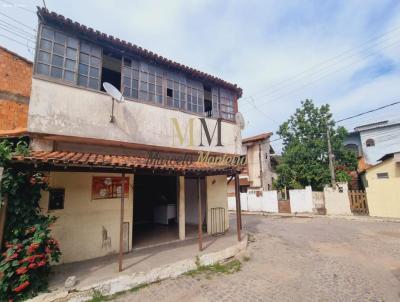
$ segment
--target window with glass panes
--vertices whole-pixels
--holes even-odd
[[[144,63],[146,62],[141,62],[140,65],[139,99],[151,102],[155,102],[159,104],[163,104],[162,89],[162,84],[163,74],[162,70],[150,64]]]
[[[228,120],[234,120],[234,98],[232,94],[227,91],[220,89],[220,107],[221,117]]]
[[[137,61],[126,58],[124,58],[123,63],[123,85],[122,83],[123,94],[125,97],[138,99],[139,75],[139,62]]]
[[[178,108],[186,110],[186,84],[184,78],[178,77],[179,76],[168,75],[167,84],[167,106],[172,107]]]
[[[220,116],[219,111],[219,99],[218,88],[212,88],[212,117],[214,117],[218,118]]]
[[[78,78],[78,85],[86,87],[93,89],[100,89],[100,80],[101,64],[102,52],[101,48],[81,40],[80,49],[79,59]]]
[[[187,85],[187,110],[193,112],[197,113],[204,114],[204,91],[202,86],[200,83],[188,82]]]
[[[39,74],[49,76],[54,78],[61,79],[74,83],[76,83],[76,76],[79,40],[68,36],[60,32],[45,26],[42,26],[40,35],[36,66],[36,72]]]

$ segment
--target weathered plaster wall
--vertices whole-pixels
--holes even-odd
[[[223,147],[216,147],[216,134],[213,140],[212,146],[208,147],[204,136],[203,141],[207,147],[199,147],[201,126],[198,116],[175,110],[145,104],[133,101],[125,101],[124,103],[115,105],[115,123],[110,123],[111,105],[111,98],[104,93],[59,84],[39,79],[33,77],[32,84],[32,91],[29,110],[28,129],[33,132],[93,138],[149,145],[197,150],[220,152],[235,154],[239,154],[241,150],[241,136],[239,127],[234,123],[222,122],[222,141]],[[194,118],[193,125],[193,146],[188,146],[189,137],[187,132],[184,145],[180,145],[179,141],[174,134],[171,118],[176,118],[183,132],[190,118]],[[214,119],[207,119],[207,124],[211,134],[217,121]]]
[[[223,207],[225,210],[225,229],[229,229],[229,222],[228,203],[226,175],[219,175],[217,176],[210,176],[206,177],[207,202],[207,232],[211,234],[211,208],[219,207]]]
[[[65,196],[64,209],[50,211],[51,214],[59,217],[52,230],[55,238],[59,240],[62,253],[61,263],[65,263],[79,261],[98,257],[119,252],[120,199],[113,199],[91,200],[92,176],[106,175],[111,176],[116,176],[119,174],[85,173],[55,172],[51,172],[50,177],[50,186],[53,187],[65,188]],[[130,240],[132,230],[133,198],[132,186],[134,177],[130,174],[130,185],[129,196],[125,201],[124,221],[129,223],[130,229]],[[111,240],[111,248],[102,247],[102,226],[106,229]],[[46,213],[48,206],[48,193],[44,193],[42,197],[40,204]],[[132,242],[129,240],[129,249],[131,249]]]
[[[394,159],[389,159],[378,165],[367,170],[366,177],[368,185],[366,188],[367,198],[368,205],[370,216],[391,217],[400,218],[400,196],[399,192],[400,174],[400,164],[394,162]],[[377,173],[388,173],[389,178],[385,178],[377,179]]]

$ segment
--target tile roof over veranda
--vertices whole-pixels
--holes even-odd
[[[139,169],[148,170],[155,170],[161,172],[178,172],[179,174],[192,173],[205,174],[209,173],[214,175],[220,173],[221,175],[238,173],[243,167],[230,165],[195,161],[191,162],[180,162],[175,160],[171,160],[167,163],[164,162],[160,163],[153,161],[149,161],[149,158],[143,156],[102,154],[64,151],[32,151],[26,155],[14,155],[12,159],[13,163],[20,163],[31,164],[37,167],[42,165],[49,169],[57,167],[62,168],[101,168],[131,170]]]

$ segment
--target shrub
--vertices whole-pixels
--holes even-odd
[[[4,234],[5,248],[2,252],[0,260],[0,301],[20,301],[36,295],[40,291],[46,290],[48,282],[48,275],[50,271],[50,263],[58,261],[61,253],[57,242],[50,235],[50,226],[55,222],[56,217],[41,214],[39,203],[42,191],[48,189],[47,178],[43,173],[29,170],[18,170],[8,164],[12,153],[27,153],[27,144],[20,142],[14,146],[6,141],[0,141],[0,165],[5,167],[3,178],[1,182],[1,196],[7,194],[8,198],[7,216]]]
[[[3,259],[0,263],[0,273],[2,276],[0,283],[1,292],[0,293],[0,300],[3,301],[9,299],[17,301],[32,297],[40,291],[46,290],[47,286],[48,275],[50,271],[50,261],[59,261],[60,251],[57,241],[51,238],[49,226],[54,222],[55,217],[47,217],[47,221],[41,224],[36,224],[25,229],[25,236],[21,239],[17,238],[6,244],[6,251],[2,254]]]

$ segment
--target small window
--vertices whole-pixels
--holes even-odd
[[[389,177],[388,173],[387,172],[383,172],[381,173],[377,173],[377,178],[380,179],[388,179]]]
[[[367,139],[366,142],[366,146],[369,147],[375,146],[375,143],[373,139]]]
[[[57,210],[64,209],[64,202],[65,194],[65,190],[64,188],[60,188],[54,189],[56,188],[52,188],[50,189],[49,190],[49,199],[48,210]]]

